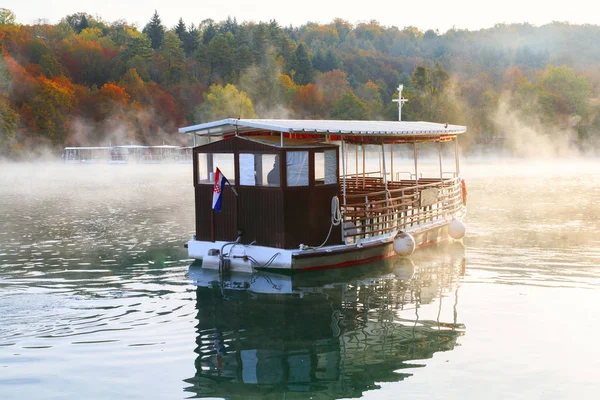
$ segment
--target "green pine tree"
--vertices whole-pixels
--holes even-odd
[[[313,75],[314,71],[310,55],[306,46],[301,42],[296,49],[295,55],[297,60],[294,77],[295,83],[301,85],[305,85],[311,82]]]
[[[148,24],[144,27],[143,32],[145,34],[150,38],[152,48],[155,50],[159,49],[164,41],[165,29],[158,14],[156,10]]]

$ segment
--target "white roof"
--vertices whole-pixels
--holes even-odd
[[[237,132],[241,134],[252,131],[260,130],[290,133],[306,133],[326,135],[337,134],[351,136],[426,136],[446,134],[459,134],[467,131],[465,126],[425,122],[399,121],[358,121],[336,120],[287,120],[265,119],[238,119],[230,118],[202,124],[180,128],[178,132],[206,136],[219,136],[229,133]]]

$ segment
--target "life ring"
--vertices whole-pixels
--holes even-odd
[[[463,205],[465,205],[466,207],[467,201],[467,192],[466,183],[464,179],[462,179],[461,182],[461,187],[462,199]]]

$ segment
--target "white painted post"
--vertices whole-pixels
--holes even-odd
[[[397,89],[399,93],[398,98],[399,99],[393,99],[392,101],[398,103],[399,113],[398,121],[401,121],[401,115],[403,104],[409,100],[402,98],[403,85],[399,85],[398,89]]]

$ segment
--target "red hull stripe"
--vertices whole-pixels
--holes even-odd
[[[307,267],[294,269],[292,270],[299,271],[317,270],[328,269],[346,267],[355,265],[360,264],[372,262],[381,260],[395,256],[394,253],[386,255],[369,257],[364,259],[354,260],[347,261],[336,264],[323,265],[319,266]]]
[[[375,256],[363,259],[347,261],[335,264],[330,264],[317,266],[298,268],[292,269],[295,271],[309,271],[328,269],[339,268],[351,266],[366,263],[377,261],[389,258],[396,256],[395,252],[390,254],[386,255]],[[421,243],[417,248],[419,249],[424,247],[444,241],[444,239],[434,239],[429,241]]]

